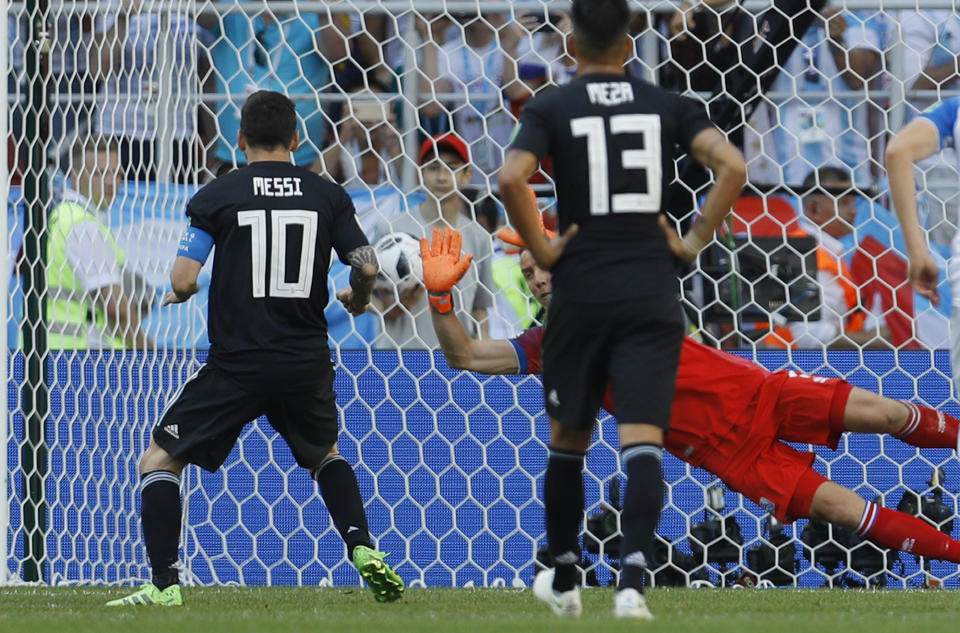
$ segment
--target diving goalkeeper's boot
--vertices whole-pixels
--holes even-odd
[[[162,590],[158,589],[153,583],[148,583],[143,585],[135,592],[125,597],[110,601],[105,604],[109,607],[126,606],[147,606],[151,605],[160,606],[182,606],[183,604],[181,589],[179,584],[171,585]]]
[[[388,554],[374,550],[365,546],[356,546],[353,552],[353,563],[372,591],[376,600],[380,602],[387,602],[396,600],[403,596],[404,586],[403,581],[395,571],[383,560]]]

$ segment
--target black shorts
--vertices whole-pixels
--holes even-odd
[[[313,388],[304,391],[286,392],[274,389],[252,390],[242,387],[221,369],[205,364],[200,370],[188,379],[170,401],[154,427],[152,435],[158,445],[178,460],[195,464],[211,472],[220,467],[235,444],[244,426],[265,413],[274,429],[284,438],[300,466],[309,469],[319,466],[337,440],[339,427],[335,393],[333,389],[333,368]]]
[[[554,294],[548,313],[543,345],[542,370],[546,409],[550,416],[571,429],[589,429],[594,423],[606,389],[610,386],[616,419],[622,423],[645,423],[668,429],[677,372],[684,333],[684,320],[677,296],[671,295],[604,303],[561,300]]]

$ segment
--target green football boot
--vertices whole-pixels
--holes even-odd
[[[160,606],[183,606],[183,601],[180,584],[171,585],[161,591],[153,583],[148,583],[143,585],[135,592],[125,597],[110,601],[106,603],[106,607],[131,606],[147,606],[151,605]]]
[[[376,600],[380,602],[390,602],[401,598],[404,590],[404,582],[394,570],[383,560],[388,554],[374,550],[365,546],[356,546],[353,552],[353,563],[372,591]]]

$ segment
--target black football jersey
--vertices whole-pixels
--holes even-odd
[[[525,105],[510,148],[528,151],[540,158],[552,156],[560,231],[575,223],[580,231],[567,246],[553,270],[553,291],[574,299],[605,300],[677,292],[677,264],[657,220],[669,184],[676,176],[674,161],[677,146],[688,153],[695,134],[712,125],[701,104],[624,74],[591,74],[578,77],[568,85],[543,92]]]
[[[344,189],[307,170],[284,162],[256,162],[214,180],[196,193],[186,208],[191,225],[210,234],[214,240],[214,261],[210,292],[208,326],[211,345],[209,362],[229,372],[241,382],[274,382],[292,386],[310,383],[330,361],[324,310],[328,303],[328,274],[332,247],[344,262],[347,254],[368,242],[357,220],[352,201]]]

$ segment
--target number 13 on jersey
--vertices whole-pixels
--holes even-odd
[[[643,148],[628,148],[621,151],[619,157],[619,165],[611,165],[607,140],[607,120],[601,116],[590,116],[575,118],[570,121],[571,132],[574,137],[586,137],[589,168],[590,210],[593,215],[605,215],[611,212],[618,213],[658,213],[661,207],[662,189],[661,122],[658,114],[620,114],[609,117],[609,135],[638,134],[643,136]],[[615,170],[636,170],[645,169],[646,177],[645,192],[626,192],[610,194],[610,181]]]

